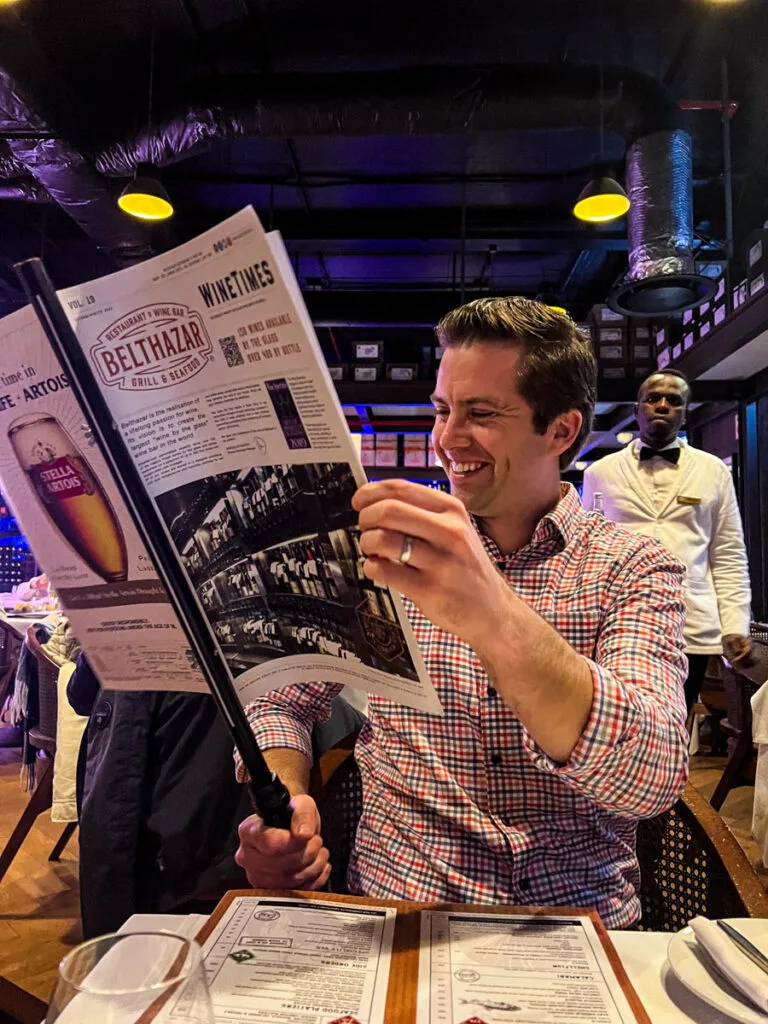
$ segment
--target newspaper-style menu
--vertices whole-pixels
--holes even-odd
[[[145,689],[207,692],[207,685],[196,665],[186,637],[107,464],[84,421],[84,417],[32,308],[26,307],[0,320],[0,487],[31,543],[35,556],[59,594],[74,631],[104,686],[111,689]]]
[[[365,477],[280,236],[267,237],[250,207],[210,231],[168,253],[58,295],[213,634],[242,703],[286,684],[323,680],[352,686],[431,713],[442,713],[398,594],[365,578],[352,496]],[[31,423],[17,414],[33,410],[0,407],[0,480],[105,687],[142,689],[169,688],[159,662],[173,663],[173,689],[201,689],[201,680],[182,643],[170,646],[167,635],[180,628],[123,507],[74,410],[58,415],[40,372],[61,380],[58,396],[66,392],[66,378],[45,349],[47,341],[23,310],[17,322],[2,321],[0,336],[23,325],[36,364],[25,362],[3,344],[0,366],[23,376],[33,367],[39,394]],[[153,583],[152,601],[134,589],[139,580]],[[130,671],[120,662],[127,636],[131,640]]]

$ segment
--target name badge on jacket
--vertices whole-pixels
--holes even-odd
[[[677,495],[677,503],[679,504],[696,506],[701,504],[702,499],[699,497],[681,495]]]

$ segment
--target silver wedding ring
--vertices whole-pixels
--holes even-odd
[[[399,559],[400,563],[404,564],[408,564],[411,558],[413,550],[413,538],[405,534]]]

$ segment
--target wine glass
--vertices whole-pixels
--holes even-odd
[[[60,962],[57,980],[44,1024],[140,1024],[176,1020],[198,1024],[214,1024],[214,1017],[199,946],[195,942],[169,932],[140,932],[105,935],[83,943],[68,953]]]

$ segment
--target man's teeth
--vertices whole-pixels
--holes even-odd
[[[453,472],[459,474],[471,472],[483,467],[484,463],[478,463],[470,462],[468,463],[453,463],[452,466]]]

